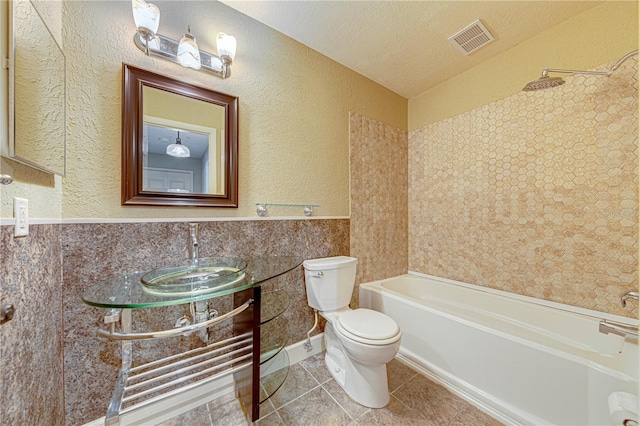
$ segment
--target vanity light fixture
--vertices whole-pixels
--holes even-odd
[[[160,17],[160,12],[158,7],[143,0],[132,0],[132,8],[137,31],[134,37],[134,42],[139,49],[151,56],[167,59],[193,69],[206,71],[224,79],[230,76],[231,72],[230,66],[235,56],[236,50],[236,39],[223,33],[217,35],[217,45],[218,55],[209,53],[198,48],[195,37],[191,33],[189,28],[180,41],[175,40],[157,33]]]
[[[178,136],[177,134],[176,143],[168,145],[166,150],[166,154],[175,157],[186,158],[190,157],[190,149],[186,146],[181,143],[180,135],[178,130]]]

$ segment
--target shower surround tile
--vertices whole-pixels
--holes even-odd
[[[13,319],[0,325],[0,425],[63,425],[65,421],[63,383],[62,287],[61,229],[58,224],[30,225],[28,237],[13,238],[13,226],[0,226],[0,245],[2,252],[0,259],[0,302],[14,304],[15,312]]]
[[[64,285],[63,289],[65,314],[64,329],[64,355],[66,424],[81,424],[105,415],[120,364],[117,344],[96,337],[96,329],[103,326],[104,310],[85,305],[80,298],[84,290],[110,276],[135,271],[145,271],[186,259],[187,223],[160,222],[146,223],[65,224],[63,233]],[[296,255],[307,258],[349,255],[349,219],[328,220],[305,219],[301,220],[267,220],[199,222],[199,257],[224,256]],[[297,269],[263,285],[263,291],[279,288],[286,289],[291,304],[283,316],[288,320],[289,342],[303,341],[314,320],[312,311],[307,304],[302,268]],[[166,339],[160,344],[153,342],[134,342],[134,363],[138,364],[202,345],[196,334],[189,337]],[[133,310],[133,325],[136,330],[157,330],[171,328],[176,320],[185,313],[185,306]],[[230,296],[211,300],[208,305],[222,313],[232,310]],[[228,335],[231,331],[228,325],[215,328],[216,338]]]
[[[350,133],[351,255],[359,259],[355,284],[382,279],[406,273],[408,266],[408,169],[407,165],[408,139],[407,132],[351,112],[350,117]],[[351,307],[358,307],[358,289],[356,286]]]
[[[627,308],[620,307],[620,295],[638,287],[638,62],[636,57],[624,63],[611,77],[587,76],[569,76],[565,85],[545,91],[523,92],[409,133],[409,270],[614,314],[638,318],[637,304],[631,302]]]

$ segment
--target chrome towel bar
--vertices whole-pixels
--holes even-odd
[[[168,330],[136,333],[132,332],[116,332],[113,328],[109,330],[100,329],[96,332],[99,336],[114,340],[130,341],[131,340],[143,340],[172,337],[182,335],[202,328],[206,328],[232,317],[244,311],[253,303],[253,299],[249,299],[240,306],[229,312],[204,322],[198,323],[183,327]]]

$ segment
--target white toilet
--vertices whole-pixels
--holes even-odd
[[[326,364],[332,376],[352,399],[362,405],[374,408],[384,407],[389,400],[386,370],[386,364],[394,358],[400,347],[402,333],[395,321],[383,313],[367,309],[350,310],[349,305],[354,287],[357,259],[344,256],[307,260],[303,262],[308,302],[310,306],[318,311],[327,321],[325,329]]]

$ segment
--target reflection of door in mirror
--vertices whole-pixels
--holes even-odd
[[[143,86],[143,191],[221,195],[225,195],[225,133],[225,107],[168,92],[148,86]],[[166,148],[180,144],[182,156],[175,156]]]
[[[13,2],[13,41],[14,45],[13,66],[13,87],[14,119],[13,152],[9,151],[9,155],[17,160],[49,172],[65,175],[65,59],[63,53],[30,1],[21,0]]]

